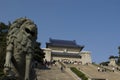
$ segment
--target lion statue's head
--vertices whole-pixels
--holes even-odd
[[[25,18],[20,18],[18,19],[17,19],[12,23],[8,32],[7,40],[8,42],[7,41],[8,44],[14,40],[14,39],[17,35],[18,34],[22,33],[22,34],[27,35],[25,36],[31,39],[36,41],[37,37],[37,27],[35,23],[34,25],[34,22],[29,19]],[[21,36],[22,36],[23,35],[21,35]],[[20,36],[19,35],[19,37],[20,37]]]

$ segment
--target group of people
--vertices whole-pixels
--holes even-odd
[[[102,68],[98,67],[98,72],[101,71],[102,72],[106,72],[106,68]],[[118,68],[112,67],[111,71],[112,70],[113,73],[115,70],[115,69],[119,71],[120,71],[120,69],[117,67]]]
[[[120,71],[120,68],[119,67],[115,67],[115,69],[113,66],[112,70],[114,71],[116,69],[118,71]]]
[[[106,72],[106,68],[102,68],[98,67],[98,72],[102,71],[100,72]]]

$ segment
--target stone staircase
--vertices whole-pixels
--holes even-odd
[[[65,71],[61,71],[59,67],[55,66],[53,66],[49,69],[36,69],[37,77],[38,80],[75,80],[73,77],[66,72]]]
[[[87,65],[71,65],[73,64],[67,66],[71,67],[75,67],[79,70],[83,72],[85,74],[86,74],[87,77],[91,79],[95,79],[93,80],[97,79],[95,80],[100,79],[103,80],[101,79],[106,80],[120,80],[120,73],[115,71],[115,72],[108,71],[104,72],[98,72],[97,67],[97,66],[91,64]]]
[[[75,65],[71,64],[67,64],[66,66],[67,68],[71,67],[75,67],[79,70],[83,72],[89,79],[90,80],[120,80],[120,72],[114,71],[116,72],[108,71],[108,70],[105,72],[100,72],[102,71],[98,72],[97,68],[98,67],[92,64],[86,65],[77,65],[73,64]],[[61,71],[60,69],[60,65],[56,66],[53,66],[49,69],[36,69],[37,76],[38,80],[78,80],[76,79],[65,71]]]

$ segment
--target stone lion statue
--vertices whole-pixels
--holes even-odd
[[[17,77],[17,80],[32,80],[33,74],[32,77],[30,76],[33,72],[32,71],[32,56],[34,52],[34,47],[37,37],[37,28],[35,23],[34,25],[34,22],[29,19],[25,18],[20,18],[16,20],[11,24],[7,37],[7,41],[6,56],[4,67],[4,73],[9,76],[12,76]]]

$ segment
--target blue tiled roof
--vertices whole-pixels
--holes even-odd
[[[47,45],[54,46],[58,46],[71,47],[83,47],[85,46],[78,45],[75,40],[71,41],[73,40],[69,41],[71,40],[65,40],[53,39],[50,38],[49,40],[49,44],[48,42]]]
[[[76,45],[75,39],[74,41],[64,40],[51,39],[50,38],[50,42],[54,44],[58,44],[71,45]]]

